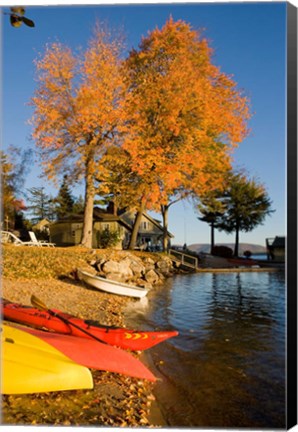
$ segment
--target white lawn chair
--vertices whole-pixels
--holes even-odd
[[[9,243],[13,244],[17,246],[40,246],[40,245],[33,242],[32,241],[24,242],[17,237],[17,236],[12,233],[8,231],[1,231],[1,243],[5,244]]]
[[[51,247],[55,247],[55,244],[44,240],[38,240],[36,237],[35,233],[33,231],[29,231],[29,235],[31,239],[31,242],[35,244],[37,246],[44,247],[42,246]]]

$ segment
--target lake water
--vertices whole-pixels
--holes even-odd
[[[151,291],[147,298],[135,302],[129,306],[126,315],[128,325],[140,329],[177,329],[180,335],[150,349],[151,358],[161,380],[155,386],[155,395],[167,425],[175,427],[264,428],[285,428],[285,272],[234,272],[232,273],[204,273],[176,276],[166,282],[164,286]]]

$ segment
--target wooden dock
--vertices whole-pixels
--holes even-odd
[[[205,254],[205,259],[203,258],[199,264],[199,258],[175,249],[170,249],[169,254],[170,258],[183,270],[199,272],[263,272],[274,271],[284,269],[284,266],[280,265],[273,265],[272,262],[265,261],[263,262],[258,262],[252,259],[251,265],[248,265],[247,261],[241,260],[218,257],[207,254]]]
[[[174,249],[170,249],[169,251],[169,255],[171,259],[179,264],[181,268],[184,268],[188,270],[192,270],[196,271],[198,268],[198,258],[180,251],[178,251]]]

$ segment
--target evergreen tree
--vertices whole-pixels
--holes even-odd
[[[68,179],[67,175],[64,175],[62,184],[59,191],[58,195],[56,199],[56,205],[57,203],[56,210],[57,218],[60,219],[65,216],[73,213],[74,207],[74,199],[72,196],[69,188]]]
[[[259,184],[255,179],[249,179],[243,174],[236,173],[230,175],[228,186],[223,196],[223,202],[226,208],[224,213],[217,222],[217,228],[228,233],[235,232],[235,243],[234,256],[238,257],[239,247],[239,232],[242,231],[247,232],[252,231],[255,227],[264,222],[265,217],[273,212],[270,208],[272,203],[263,185]]]
[[[85,204],[82,195],[81,195],[77,198],[75,198],[73,206],[73,213],[75,214],[79,213],[83,213],[84,212],[84,208]]]
[[[44,187],[34,187],[28,190],[27,200],[31,204],[26,207],[31,213],[32,217],[32,221],[35,223],[43,219],[47,218],[53,221],[53,200],[51,196],[45,193]]]

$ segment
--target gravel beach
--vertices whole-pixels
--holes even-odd
[[[21,395],[3,395],[2,400],[2,416],[1,423],[9,425],[61,425],[84,426],[128,426],[151,427],[160,426],[160,424],[154,424],[150,419],[151,407],[155,399],[152,392],[154,383],[114,373],[103,371],[92,370],[94,382],[94,389]],[[68,277],[63,279],[35,277],[34,278],[10,276],[14,274],[11,270],[11,257],[16,255],[13,249],[9,248],[4,254],[4,269],[1,286],[2,297],[14,302],[30,305],[30,300],[32,293],[41,300],[50,308],[55,308],[82,318],[98,320],[105,325],[125,326],[123,320],[123,311],[128,302],[135,301],[130,298],[117,296],[94,290],[89,289],[80,282]],[[30,255],[31,251],[27,249],[24,253]],[[141,353],[132,353],[139,358]],[[45,254],[54,252],[41,251]],[[10,263],[10,270],[5,270]],[[21,253],[17,250],[17,255]]]

